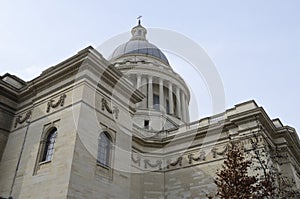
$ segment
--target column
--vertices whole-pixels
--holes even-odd
[[[147,81],[146,77],[142,77],[142,86],[141,84],[142,88],[142,90],[141,88],[143,95],[144,93],[145,97],[142,101],[142,108],[147,108]]]
[[[170,81],[168,85],[169,89],[169,104],[170,114],[173,115],[174,114],[174,110],[173,97],[172,83]]]
[[[176,105],[177,115],[181,120],[182,116],[181,113],[181,109],[180,94],[180,90],[177,86],[176,88]]]
[[[182,119],[185,123],[186,121],[186,114],[185,99],[185,95],[183,91],[181,91],[181,107]]]
[[[153,108],[153,87],[152,80],[152,76],[148,76],[148,106],[149,110],[151,108]]]
[[[160,107],[160,111],[165,111],[164,101],[164,97],[163,84],[163,79],[160,78],[159,81],[159,101],[160,105],[159,103]]]
[[[137,78],[136,87],[140,92],[141,90],[141,74],[137,74]],[[139,102],[136,104],[136,107],[141,107],[141,104],[143,103]]]
[[[137,74],[137,81],[136,88],[140,90],[141,82],[141,74]]]
[[[189,124],[190,121],[189,109],[187,97],[185,103],[186,105],[186,119]]]

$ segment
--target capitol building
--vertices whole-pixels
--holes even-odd
[[[216,193],[215,177],[217,169],[221,168],[228,146],[229,140],[238,140],[247,149],[251,150],[251,139],[255,136],[259,146],[276,151],[279,155],[272,162],[279,171],[295,182],[295,188],[300,190],[300,141],[295,129],[282,123],[278,118],[274,119],[270,118],[263,108],[252,100],[237,104],[221,113],[190,122],[190,103],[191,95],[185,80],[178,74],[173,69],[164,53],[156,46],[147,40],[147,29],[139,23],[131,31],[131,39],[114,50],[108,61],[97,50],[89,46],[63,61],[45,70],[37,77],[27,82],[11,74],[1,74],[0,79],[0,198],[27,199],[175,199],[194,199],[205,198]]]

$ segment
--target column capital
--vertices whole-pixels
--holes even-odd
[[[148,74],[147,78],[148,80],[148,84],[152,84],[153,82],[153,76],[149,76]]]

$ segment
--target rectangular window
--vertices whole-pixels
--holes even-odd
[[[169,101],[170,100],[166,99],[166,113],[169,114],[170,114],[170,106]]]
[[[149,127],[150,121],[148,120],[144,120],[144,128],[149,129]]]

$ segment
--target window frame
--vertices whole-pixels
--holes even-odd
[[[98,139],[97,157],[97,161],[96,159],[98,165],[108,168],[110,168],[112,164],[112,159],[113,141],[112,137],[107,131],[103,131],[99,134]],[[108,146],[103,146],[100,144],[105,144]],[[104,149],[104,153],[103,151]]]
[[[150,120],[144,120],[144,127],[145,129],[149,129],[150,127]]]
[[[40,153],[39,162],[41,164],[45,163],[50,162],[52,161],[55,147],[55,145],[57,137],[58,131],[56,127],[53,127],[48,130],[47,131],[44,135],[41,141],[41,149]],[[51,152],[50,154],[48,153]],[[50,147],[52,148],[49,148]]]
[[[53,161],[53,158],[56,145],[59,131],[57,125],[54,125],[54,123],[55,122],[53,122],[44,126],[44,129],[41,135],[40,142],[37,155],[36,161],[33,173],[33,175],[36,175],[40,169],[41,169]],[[54,139],[51,146],[51,156],[50,158],[46,158],[48,151],[49,145],[50,147],[49,142],[47,145],[47,140],[48,142],[50,138],[52,138]],[[54,134],[54,136],[51,136],[51,134]],[[54,121],[57,122],[60,120],[56,120],[58,121]]]
[[[115,145],[116,133],[114,130],[110,129],[108,129],[105,125],[99,134],[98,133],[98,138],[97,142],[98,142],[96,154],[97,155],[95,159],[96,163],[95,171],[96,179],[100,181],[111,182],[113,181],[113,176],[114,168],[113,170],[114,160],[114,155]],[[102,164],[102,163],[98,161],[99,145],[100,137],[102,133],[109,137],[110,141],[109,161],[109,163],[108,165]]]
[[[161,107],[160,102],[160,98],[159,94],[153,93],[153,108],[154,110],[159,111],[160,109],[160,105]]]
[[[166,99],[165,102],[166,103],[165,108],[167,114],[170,114],[170,106],[169,99]]]

